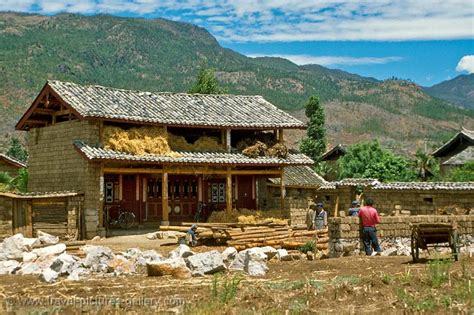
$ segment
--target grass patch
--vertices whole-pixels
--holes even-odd
[[[298,247],[297,250],[305,254],[308,252],[314,252],[316,248],[316,246],[315,242],[311,241],[309,241],[307,242],[301,246]]]
[[[432,287],[436,288],[440,287],[443,283],[447,281],[449,277],[449,271],[451,266],[451,262],[452,261],[448,260],[435,259],[435,260],[428,262],[428,272],[429,280],[431,284]]]
[[[335,286],[344,285],[355,285],[359,283],[360,283],[361,279],[359,277],[351,275],[347,276],[338,276],[332,280],[332,282]]]

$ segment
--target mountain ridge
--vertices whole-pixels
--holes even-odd
[[[445,100],[462,107],[474,109],[474,73],[472,74],[462,74],[452,79],[441,82],[430,87],[425,87],[424,90],[433,97],[437,97]]]

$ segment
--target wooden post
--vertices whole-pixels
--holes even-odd
[[[168,173],[163,171],[162,176],[162,220],[161,225],[169,225],[168,206]]]
[[[336,198],[336,202],[334,210],[334,217],[338,217],[339,200],[339,195],[337,195]]]
[[[122,201],[123,197],[123,176],[121,173],[119,176],[119,201]]]
[[[26,220],[26,237],[33,237],[33,216],[31,200],[27,202]]]
[[[281,195],[280,200],[280,205],[281,211],[284,211],[285,203],[286,192],[284,178],[284,169],[282,166],[281,170],[280,179],[280,191]]]
[[[226,210],[229,214],[232,210],[232,175],[230,171],[230,168],[227,168],[226,181]]]
[[[231,152],[231,129],[226,129],[226,152],[229,153]]]
[[[279,143],[283,143],[284,141],[284,131],[283,129],[279,129],[278,136]]]

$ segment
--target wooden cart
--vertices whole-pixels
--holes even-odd
[[[459,259],[460,248],[459,239],[457,232],[456,224],[434,223],[421,223],[412,225],[411,246],[411,251],[414,263],[419,260],[419,249],[428,250],[429,248],[446,247],[451,248],[452,255],[456,261]]]

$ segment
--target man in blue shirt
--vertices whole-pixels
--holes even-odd
[[[318,230],[323,229],[327,227],[327,214],[323,207],[323,205],[322,203],[318,203],[317,205],[316,203],[316,211],[314,217],[314,226],[316,230]]]
[[[352,202],[352,205],[350,209],[349,207],[348,214],[350,216],[358,216],[358,214],[360,209],[360,205],[359,201],[356,200]]]
[[[186,240],[188,244],[188,245],[195,246],[197,245],[197,239],[196,234],[197,228],[198,228],[196,224],[193,224],[189,230],[187,231],[186,236]]]

